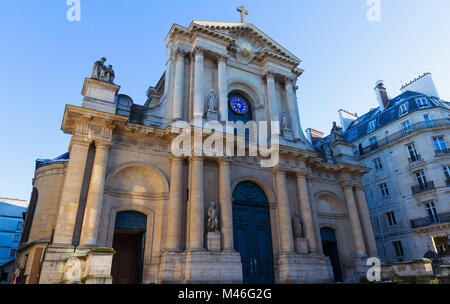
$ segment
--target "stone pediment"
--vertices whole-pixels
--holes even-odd
[[[287,50],[252,24],[242,23],[208,22],[204,21],[193,21],[188,29],[177,25],[172,26],[170,33],[178,33],[183,32],[192,37],[196,32],[200,32],[204,34],[210,35],[216,39],[220,39],[225,41],[229,44],[229,48],[232,53],[235,53],[239,61],[246,64],[255,59],[260,60],[266,57],[271,57],[288,63],[296,66],[300,64],[301,60]]]

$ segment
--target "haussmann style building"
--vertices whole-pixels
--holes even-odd
[[[449,238],[450,230],[450,103],[440,98],[430,73],[426,73],[401,87],[401,94],[393,98],[389,98],[383,82],[379,81],[376,85],[375,90],[379,103],[378,107],[359,117],[346,111],[340,110],[341,122],[345,131],[345,139],[355,145],[354,152],[361,166],[372,168],[369,174],[364,175],[362,180],[364,184],[379,253],[384,263],[398,263],[426,257],[433,258],[438,256],[444,261],[450,262]]]
[[[302,132],[296,95],[296,82],[303,72],[299,67],[300,60],[255,26],[245,22],[245,10],[241,9],[243,17],[240,23],[212,22],[193,22],[187,27],[173,25],[165,40],[167,51],[166,69],[159,82],[147,91],[148,100],[142,105],[135,104],[131,98],[118,92],[120,88],[115,82],[112,66],[105,67],[105,58],[95,63],[91,77],[84,79],[82,105],[66,105],[61,129],[72,138],[68,152],[53,160],[38,160],[33,183],[34,188],[26,221],[23,241],[19,249],[16,267],[20,283],[293,283],[358,282],[367,274],[366,257],[378,255],[361,177],[370,169],[359,165],[353,155],[352,146],[338,133],[330,146],[335,156],[332,161],[324,161]],[[171,148],[178,135],[174,130],[183,121],[195,130],[215,121],[221,126],[228,122],[258,123],[267,121],[273,139],[271,147],[279,149],[279,161],[273,166],[261,166],[264,155],[250,156],[252,134],[248,128],[245,134],[224,131],[226,139],[235,140],[227,148],[233,150],[243,142],[247,156],[218,156],[193,153],[189,156],[175,156]],[[279,128],[271,123],[280,121]]]

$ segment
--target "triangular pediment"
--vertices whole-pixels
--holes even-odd
[[[252,43],[257,49],[259,54],[263,55],[264,54],[285,59],[296,65],[300,64],[301,60],[252,24],[246,23],[211,22],[207,21],[193,21],[190,26],[186,30],[191,33],[194,31],[199,30],[208,33],[217,38],[218,37],[235,42],[244,39]],[[180,30],[181,26],[177,26],[178,30]]]

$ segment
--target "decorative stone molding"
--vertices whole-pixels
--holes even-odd
[[[206,51],[206,48],[199,46],[195,46],[192,52],[193,57],[194,56],[203,56]]]

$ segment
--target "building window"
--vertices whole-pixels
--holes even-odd
[[[415,145],[416,144],[411,144],[407,146],[407,151],[409,156],[409,160],[410,162],[414,162],[420,160],[420,156],[417,152]]]
[[[435,137],[434,139],[433,137],[434,146],[435,144],[436,153],[439,154],[443,153],[447,153],[447,148],[443,137]]]
[[[15,234],[13,240],[13,242],[19,242],[20,240],[20,234]]]
[[[392,227],[397,226],[397,220],[396,222],[395,212],[392,211],[390,212],[385,213],[387,219],[387,223],[389,227]]]
[[[407,114],[409,109],[409,104],[407,103],[405,103],[400,106],[400,111],[401,115],[403,115]]]
[[[368,131],[366,132],[370,133],[374,131],[376,126],[376,120],[373,120],[369,122],[368,127]]]
[[[403,248],[402,243],[401,241],[396,241],[392,242],[392,244],[393,246],[397,257],[404,257],[404,252]]]
[[[369,139],[369,143],[372,151],[378,148],[377,138],[376,137],[372,137]]]
[[[444,174],[447,180],[450,180],[450,166],[444,166],[443,168]]]
[[[371,217],[372,226],[375,233],[379,233],[381,230],[380,226],[381,227],[379,218],[378,216],[375,216]]]
[[[21,220],[19,223],[18,221],[17,229],[15,230],[22,230],[23,224],[23,223]]]
[[[408,132],[411,131],[411,125],[409,121],[406,121],[402,123],[402,128],[404,132]]]
[[[446,256],[450,255],[449,245],[450,243],[448,237],[449,236],[435,236],[434,235],[433,240],[437,253],[441,256]]]
[[[429,218],[431,223],[438,223],[439,221],[438,215],[436,210],[434,202],[430,202],[425,204],[425,209],[426,213]]]
[[[427,180],[424,171],[423,172],[422,170],[415,173],[416,177],[416,179],[418,183],[421,188],[425,188],[427,184]]]
[[[15,257],[16,253],[16,249],[11,249],[10,253],[10,257]]]
[[[374,166],[374,167],[378,172],[378,170],[382,170],[383,166],[380,158],[377,158],[373,160]]]
[[[389,196],[389,192],[388,187],[386,183],[382,184],[379,185],[379,186],[382,198],[385,198]]]
[[[419,98],[417,98],[416,100],[417,106],[418,104],[419,109],[427,108],[429,106],[427,98],[423,97]]]

